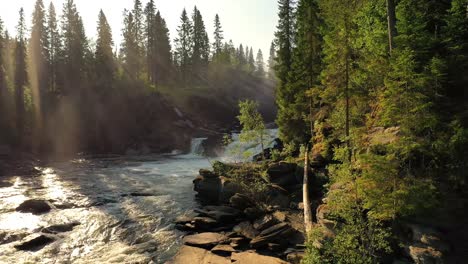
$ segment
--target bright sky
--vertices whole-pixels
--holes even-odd
[[[273,38],[277,20],[277,4],[275,0],[155,0],[157,7],[166,21],[170,30],[170,38],[174,40],[181,13],[184,7],[191,14],[195,4],[202,13],[212,43],[213,24],[215,13],[219,14],[223,28],[226,41],[232,39],[237,47],[241,43],[245,45],[253,46],[254,50],[262,49],[266,61],[269,52],[270,44]],[[75,0],[78,10],[84,21],[87,37],[95,40],[96,32],[96,23],[99,10],[102,8],[112,28],[115,43],[119,44],[121,40],[121,30],[123,22],[122,12],[126,8],[131,10],[134,0]],[[31,23],[31,16],[36,0],[0,0],[0,16],[10,33],[14,33],[18,18],[18,12],[21,7],[25,8],[25,13],[27,17],[28,27]],[[59,16],[60,16],[64,0],[52,0]],[[51,0],[43,0],[47,10]],[[144,6],[148,0],[142,0]]]

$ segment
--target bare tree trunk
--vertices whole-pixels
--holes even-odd
[[[304,169],[303,189],[303,193],[304,215],[304,219],[305,227],[307,235],[310,235],[312,228],[312,214],[311,205],[309,197],[309,179],[308,175],[309,169],[308,145],[306,148],[305,154]]]
[[[395,4],[394,0],[388,0],[386,1],[387,5],[387,12],[388,28],[389,46],[389,50],[390,54],[391,54],[394,47],[394,38],[397,34],[396,25],[396,19]]]

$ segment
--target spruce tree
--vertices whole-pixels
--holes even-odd
[[[26,118],[25,99],[25,90],[28,83],[27,67],[26,62],[26,31],[27,33],[24,11],[22,7],[19,12],[19,20],[18,24],[16,28],[17,32],[16,40],[15,57],[15,77],[14,81],[15,87],[15,94],[16,116],[16,134],[18,138],[18,144],[22,144],[24,139],[25,133]]]
[[[248,72],[250,73],[254,73],[256,71],[255,64],[255,60],[252,47],[250,47],[248,58]]]
[[[95,72],[97,77],[97,81],[96,85],[98,88],[98,93],[103,93],[102,89],[109,88],[112,84],[114,79],[115,69],[113,53],[112,49],[113,45],[112,33],[106,17],[103,11],[100,10],[98,18],[97,34],[98,33],[96,44],[95,57]]]
[[[155,29],[156,23],[156,8],[154,2],[154,0],[150,0],[147,4],[144,11],[145,17],[145,26],[144,31],[146,47],[146,69],[147,73],[148,81],[156,85],[156,74],[157,70],[156,65],[157,59],[156,55],[158,46],[157,48],[156,27]]]
[[[255,64],[257,66],[255,66],[256,68],[255,75],[261,78],[264,78],[265,76],[265,68],[263,54],[261,49],[259,49],[257,53]]]
[[[276,49],[275,44],[276,43],[272,42],[270,47],[268,63],[268,75],[270,79],[275,79],[275,74],[276,56]]]
[[[134,17],[133,13],[126,10],[124,13],[124,26],[122,30],[123,40],[121,49],[121,53],[123,58],[123,64],[124,68],[128,74],[131,79],[137,79],[139,76],[139,60],[140,56],[139,52],[139,45],[136,41],[135,34],[136,36],[135,29],[135,25]]]
[[[214,22],[214,28],[215,26],[214,34],[213,53],[213,57],[215,62],[221,53],[223,48],[223,41],[224,39],[223,32],[219,16],[220,15],[216,14]]]
[[[49,90],[54,93],[58,92],[59,78],[59,67],[61,51],[61,40],[56,14],[55,8],[52,2],[51,2],[48,9],[47,20],[47,42],[49,46],[48,49],[48,53],[49,57],[47,59],[49,74],[48,81],[49,79]]]
[[[182,82],[185,86],[191,78],[191,69],[192,63],[191,59],[193,54],[193,26],[192,22],[188,16],[186,10],[184,9],[181,15],[180,24],[177,31],[179,36],[175,39],[176,51],[176,55]]]
[[[156,62],[155,69],[156,73],[155,75],[157,84],[159,82],[168,83],[172,76],[172,68],[173,68],[171,55],[171,46],[169,36],[169,30],[165,21],[161,16],[159,11],[157,11],[155,19],[155,33],[156,45],[157,49],[155,50],[156,54]]]

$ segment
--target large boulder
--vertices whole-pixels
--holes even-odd
[[[244,221],[237,225],[233,228],[233,231],[240,235],[245,237],[249,239],[252,239],[256,237],[259,233],[252,225],[250,222],[246,221]]]
[[[245,264],[288,264],[288,262],[282,260],[274,257],[261,255],[254,251],[247,251],[245,252],[237,253],[233,253],[231,257],[231,259],[232,263]]]
[[[276,184],[283,187],[291,185],[297,184],[296,176],[296,172],[297,164],[293,163],[281,162],[273,164],[267,169],[267,171],[268,179],[270,183]]]
[[[194,190],[198,193],[198,197],[204,200],[206,200],[216,202],[219,200],[219,195],[221,188],[221,179],[217,177],[215,178],[206,178],[202,176],[199,176],[193,181],[194,185]]]
[[[182,246],[176,255],[173,259],[167,262],[169,264],[188,264],[186,263],[195,264],[205,264],[209,263],[224,264],[230,264],[231,262],[230,258],[220,256],[212,253],[208,250],[196,247],[186,246]]]
[[[50,205],[45,201],[43,200],[27,200],[19,205],[16,209],[16,211],[24,213],[31,213],[35,215],[43,214],[49,212],[51,209]]]
[[[230,204],[234,207],[241,210],[245,210],[246,208],[254,206],[254,202],[247,196],[239,193],[237,193],[231,197],[229,201],[230,201]]]
[[[203,248],[207,249],[211,249],[215,246],[223,242],[227,241],[227,237],[223,234],[210,232],[205,232],[207,233],[201,233],[193,235],[190,235],[183,238],[183,242],[185,245]]]

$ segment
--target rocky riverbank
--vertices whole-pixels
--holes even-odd
[[[183,246],[170,263],[300,263],[305,251],[305,238],[301,203],[301,178],[299,172],[303,170],[295,164],[282,162],[268,165],[266,179],[262,178],[263,184],[263,196],[256,201],[240,182],[230,176],[221,176],[222,172],[241,170],[241,166],[216,163],[214,171],[200,170],[200,174],[194,181],[194,187],[203,206],[193,210],[193,214],[180,217],[176,220],[176,228],[188,233],[183,240]]]

